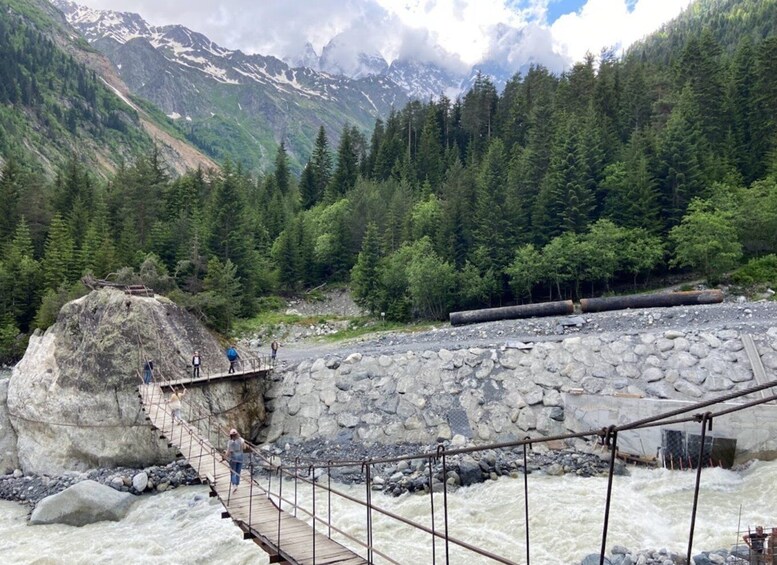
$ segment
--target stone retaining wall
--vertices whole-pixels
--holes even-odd
[[[558,342],[510,343],[495,349],[472,348],[371,356],[354,353],[347,357],[328,357],[292,365],[277,372],[265,395],[268,412],[267,441],[293,441],[318,437],[342,441],[356,440],[368,443],[429,442],[443,440],[491,442],[516,440],[529,435],[557,435],[575,426],[567,418],[562,393],[579,392],[594,395],[624,395],[648,398],[698,401],[755,386],[755,379],[738,331],[688,332],[671,331],[658,334],[575,336]],[[777,367],[777,328],[771,328],[766,334],[752,335],[768,375]]]

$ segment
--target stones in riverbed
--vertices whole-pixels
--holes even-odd
[[[637,551],[632,551],[622,546],[616,545],[610,550],[610,555],[605,557],[604,562],[613,565],[688,565],[685,556],[668,550],[664,548],[658,550],[652,549],[645,549]],[[747,550],[743,552],[735,548],[730,551],[723,549],[711,551],[703,551],[693,556],[691,562],[695,565],[715,565],[728,563],[733,564],[744,564],[748,562]],[[598,565],[600,561],[600,554],[589,554],[575,565]]]
[[[74,526],[81,526],[102,521],[119,521],[127,514],[134,499],[131,494],[118,492],[114,489],[91,480],[87,480],[76,484],[57,494],[44,498],[33,511],[30,520],[30,524],[64,524]]]
[[[517,477],[523,474],[523,448],[516,448],[447,456],[445,474],[441,458],[402,460],[395,464],[373,465],[371,489],[396,496],[408,493],[425,493],[442,491],[444,483],[450,491],[506,476]],[[337,444],[324,440],[310,441],[273,447],[269,450],[287,460],[292,460],[298,457],[328,460],[336,458],[357,461],[371,457],[377,459],[386,459],[410,453],[435,453],[436,445],[430,446],[416,444],[378,445],[366,446],[355,443]],[[573,474],[584,477],[606,475],[609,469],[609,460],[601,458],[598,454],[578,452],[570,449],[544,450],[537,448],[528,452],[528,471],[556,475]],[[360,467],[331,469],[332,480],[348,484],[364,484],[365,476]],[[616,461],[615,474],[627,474],[626,466]],[[452,442],[445,444],[449,450],[467,445],[454,446]],[[429,465],[431,468],[431,489]]]
[[[68,473],[58,476],[36,475],[24,475],[21,471],[17,474],[0,476],[0,499],[24,503],[33,506],[46,497],[58,493],[79,482],[90,479],[120,492],[135,494],[154,491],[158,492],[184,485],[199,484],[200,480],[195,470],[182,459],[164,466],[152,466],[142,470],[123,468],[93,470],[87,473]],[[146,485],[143,484],[142,475],[146,476]]]

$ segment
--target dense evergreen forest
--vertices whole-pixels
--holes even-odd
[[[272,302],[275,294],[291,294],[327,282],[349,282],[360,305],[394,320],[444,319],[450,310],[602,294],[616,288],[642,288],[649,276],[681,270],[697,273],[714,283],[733,272],[735,282],[777,282],[777,46],[777,35],[743,33],[734,45],[729,27],[685,31],[671,44],[646,42],[619,59],[609,52],[587,57],[560,77],[539,66],[513,78],[501,94],[484,75],[462,99],[411,103],[377,123],[369,137],[347,126],[337,147],[331,147],[322,128],[309,161],[298,180],[291,175],[284,147],[279,148],[273,172],[256,179],[228,162],[218,171],[194,171],[173,179],[155,150],[122,168],[108,182],[98,181],[75,154],[52,182],[39,175],[32,164],[19,157],[7,158],[0,177],[0,346],[4,360],[19,357],[25,342],[18,336],[52,323],[61,304],[85,291],[79,280],[87,273],[121,282],[143,282],[198,313],[217,330],[228,331],[235,317],[249,317]],[[3,94],[3,109],[34,102],[33,86]]]

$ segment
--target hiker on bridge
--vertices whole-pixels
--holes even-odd
[[[198,378],[200,375],[201,358],[199,352],[195,351],[192,357],[192,362],[191,360],[192,368],[192,378]]]
[[[280,346],[279,342],[277,340],[273,340],[271,344],[271,357],[272,365],[274,366],[275,364],[277,353]]]
[[[743,539],[750,550],[750,565],[764,565],[767,563],[765,549],[765,542],[768,536],[768,535],[764,533],[762,526],[756,526],[755,533],[749,533],[744,536]]]
[[[235,365],[239,358],[239,355],[233,344],[226,350],[226,356],[230,363],[228,373],[235,373]]]
[[[185,388],[179,392],[173,391],[169,398],[168,403],[172,413],[173,422],[182,420],[181,414],[182,408],[182,399],[186,392]]]
[[[145,363],[143,368],[144,372],[143,379],[145,384],[149,384],[151,382],[153,375],[153,361],[149,359]]]
[[[232,428],[229,433],[229,440],[227,444],[226,458],[229,463],[231,472],[231,477],[232,493],[236,492],[240,482],[240,475],[242,467],[245,447],[245,442],[239,435],[236,429]]]

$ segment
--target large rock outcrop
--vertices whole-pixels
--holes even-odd
[[[40,502],[33,511],[30,520],[30,524],[65,524],[73,526],[82,526],[101,521],[119,521],[126,515],[135,499],[133,495],[116,491],[112,488],[91,480],[87,480],[76,484],[57,494],[47,497]]]
[[[24,357],[14,369],[10,380],[7,403],[11,423],[16,433],[18,458],[25,472],[48,473],[116,466],[141,467],[170,461],[175,455],[150,427],[142,411],[136,391],[144,358],[153,359],[157,378],[179,378],[189,375],[192,351],[199,350],[203,360],[202,372],[224,372],[228,365],[219,342],[192,315],[165,298],[129,296],[117,290],[103,289],[64,305],[56,323],[43,334],[32,336]],[[253,381],[225,383],[191,391],[185,401],[200,404],[221,417],[224,425],[235,425],[246,431],[265,414],[262,398],[263,382]]]

